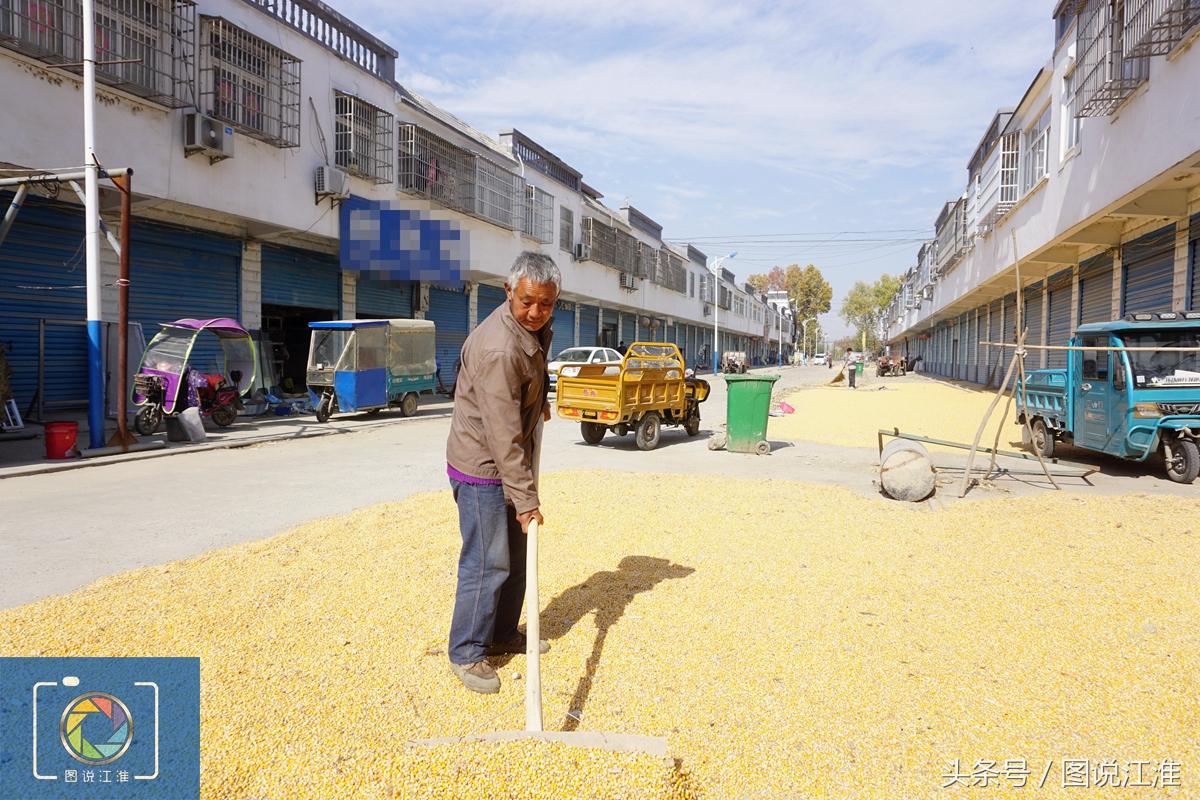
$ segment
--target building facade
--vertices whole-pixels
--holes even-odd
[[[713,289],[721,284],[721,347],[764,354],[792,341],[791,314],[734,285],[732,274],[714,277],[704,252],[663,238],[663,228],[636,207],[609,208],[579,172],[516,128],[492,139],[394,81],[396,51],[324,3],[296,0],[98,0],[96,147],[105,167],[133,168],[130,316],[150,338],[160,323],[183,317],[233,316],[261,336],[264,385],[302,391],[310,320],[364,317],[423,317],[436,321],[441,378],[449,386],[464,337],[502,301],[506,270],[520,251],[537,250],[553,257],[564,274],[563,294],[554,318],[555,347],[648,339],[677,342],[692,364],[712,353]],[[32,190],[0,250],[0,339],[13,371],[13,388],[20,407],[81,405],[87,396],[82,209],[73,187],[42,183]],[[0,167],[8,177],[79,164],[81,148],[82,92],[82,18],[79,0],[8,0],[0,3],[0,89],[15,112],[0,119]],[[462,248],[451,270],[398,281],[386,262],[367,267],[346,253],[347,221],[363,207],[428,222]],[[102,243],[103,319],[116,322],[118,257]],[[115,231],[120,197],[112,187],[101,190],[101,218]],[[424,251],[393,253],[405,265]],[[14,193],[2,191],[0,205],[6,208]]]
[[[1196,270],[1200,238],[1200,34],[1200,3],[1184,0],[1062,0],[1054,10],[1055,49],[1017,104],[994,115],[970,162],[963,194],[944,204],[935,222],[935,237],[922,246],[886,316],[885,335],[894,353],[920,357],[926,372],[992,385],[999,383],[1015,348],[1017,292],[1022,293],[1027,344],[1064,346],[1078,324],[1117,318],[1136,311],[1200,310],[1200,278]],[[1065,351],[1031,350],[1026,363],[1034,367],[1065,366]]]

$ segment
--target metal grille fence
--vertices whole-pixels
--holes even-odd
[[[1168,54],[1181,42],[1191,28],[1200,23],[1200,0],[1126,0],[1123,37],[1124,57],[1131,58]]]
[[[1077,27],[1078,74],[1080,75],[1078,116],[1108,116],[1148,78],[1148,60],[1144,58],[1126,58],[1124,51],[1124,0],[1086,0]]]
[[[236,127],[247,135],[280,147],[295,147],[299,145],[300,121],[300,60],[220,17],[201,16],[200,87],[201,104],[207,113]]]
[[[549,243],[553,241],[553,227],[554,197],[540,188],[526,185],[525,190],[525,209],[523,231],[537,240],[544,243]]]
[[[681,293],[686,294],[687,290],[687,274],[683,264],[683,259],[675,253],[664,247],[659,250],[659,278],[656,282],[668,289]]]
[[[413,124],[400,124],[399,129],[399,161],[397,185],[400,190],[422,195],[446,207],[467,213],[475,213],[474,193],[475,155]]]
[[[378,183],[386,183],[392,181],[393,165],[393,115],[386,112],[352,95],[335,92],[335,163],[347,172]]]
[[[509,229],[519,229],[523,223],[525,194],[524,181],[517,175],[485,159],[476,157],[475,162],[475,205],[474,212],[483,218]]]
[[[96,49],[96,79],[100,82],[168,107],[177,108],[195,104],[194,63],[195,45],[195,6],[192,0],[97,0],[95,11]],[[82,4],[80,0],[0,0],[0,45],[49,63],[77,63],[83,60]],[[71,66],[71,70],[80,74],[82,66]]]

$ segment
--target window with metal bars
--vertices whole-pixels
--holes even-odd
[[[1187,35],[1190,30],[1200,23],[1200,3],[1195,0],[1125,0],[1123,39],[1123,55],[1128,58],[1169,54]]]
[[[449,142],[414,124],[406,123],[399,126],[399,151],[397,185],[400,190],[421,195],[446,207],[467,213],[475,214],[474,188],[476,155]]]
[[[220,17],[201,16],[200,95],[202,109],[209,114],[231,124],[247,135],[279,147],[297,147],[300,142],[300,60]]]
[[[379,183],[386,183],[392,181],[393,165],[393,115],[355,96],[336,91],[334,95],[335,115],[335,162],[337,166],[356,176]]]
[[[1148,59],[1143,57],[1128,57],[1125,52],[1124,41],[1125,0],[1086,0],[1081,7],[1076,32],[1076,41],[1079,81],[1078,87],[1080,103],[1077,113],[1081,116],[1109,116],[1148,78]]]
[[[1050,108],[1048,104],[1036,121],[1025,133],[1026,146],[1024,156],[1024,176],[1022,186],[1022,196],[1034,188],[1040,180],[1048,174],[1048,147],[1050,127]]]
[[[537,240],[544,243],[549,243],[553,241],[553,221],[554,197],[541,189],[533,186],[525,185],[525,210],[523,228],[523,232]]]
[[[1006,134],[1001,141],[1000,188],[1000,199],[997,208],[997,212],[1002,215],[1012,208],[1019,198],[1019,176],[1021,132],[1016,131]]]
[[[517,175],[485,159],[476,157],[475,162],[475,213],[485,219],[512,230],[518,229],[523,224],[525,196],[524,181]]]
[[[565,207],[560,207],[559,228],[559,246],[561,250],[572,251],[574,243],[574,232],[573,211]]]
[[[97,0],[95,8],[96,80],[171,109],[195,104],[194,62],[195,4],[190,0]],[[80,63],[83,57],[83,28],[80,0],[0,0],[0,46],[15,50],[48,63]],[[81,65],[66,68],[80,74]]]

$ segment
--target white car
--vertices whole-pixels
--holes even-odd
[[[826,362],[826,355],[823,353],[819,353],[814,355],[812,362],[813,366],[824,366]]]
[[[615,349],[603,347],[571,347],[561,351],[547,365],[550,381],[550,387],[552,391],[556,389],[559,368],[569,365],[594,364],[621,365],[622,357]]]

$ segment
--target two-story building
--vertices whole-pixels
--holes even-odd
[[[437,356],[445,384],[452,382],[459,349],[470,330],[501,302],[507,268],[523,249],[551,254],[564,272],[563,294],[554,318],[555,347],[646,339],[675,341],[693,364],[712,349],[712,275],[704,252],[664,240],[662,227],[637,207],[610,208],[575,168],[515,128],[492,138],[394,81],[396,51],[326,4],[304,0],[96,0],[97,70],[96,151],[104,167],[132,167],[133,213],[129,310],[148,339],[162,322],[182,317],[235,317],[261,338],[263,384],[302,391],[310,321],[343,317],[424,317],[437,322]],[[23,410],[37,397],[40,409],[83,404],[87,395],[82,209],[73,185],[35,184],[0,249],[0,340],[11,363],[15,396]],[[80,0],[3,0],[0,4],[0,90],[11,112],[0,119],[0,173],[9,178],[79,164],[82,155],[82,16]],[[730,273],[721,323],[722,349],[764,349],[779,337],[758,319],[768,304],[735,289]],[[102,244],[103,320],[117,320],[118,259]],[[109,185],[101,193],[101,218],[115,230],[119,193]],[[789,317],[781,327],[786,348],[793,341]],[[0,206],[7,208],[13,191],[3,191]]]
[[[935,222],[935,238],[920,249],[917,266],[904,274],[901,292],[888,311],[886,335],[896,352],[922,356],[927,371],[986,384],[1000,381],[1014,347],[988,347],[987,342],[1015,343],[1016,293],[1023,292],[1028,344],[1064,345],[1078,324],[1116,318],[1135,311],[1200,310],[1200,280],[1196,267],[1200,236],[1200,29],[1200,3],[1181,0],[1062,0],[1053,11],[1056,39],[1053,52],[1015,107],[996,112],[968,165],[968,183],[962,194],[944,205]],[[1027,363],[1035,367],[1065,364],[1065,351],[1031,350]],[[1022,286],[1015,280],[1019,260]]]

